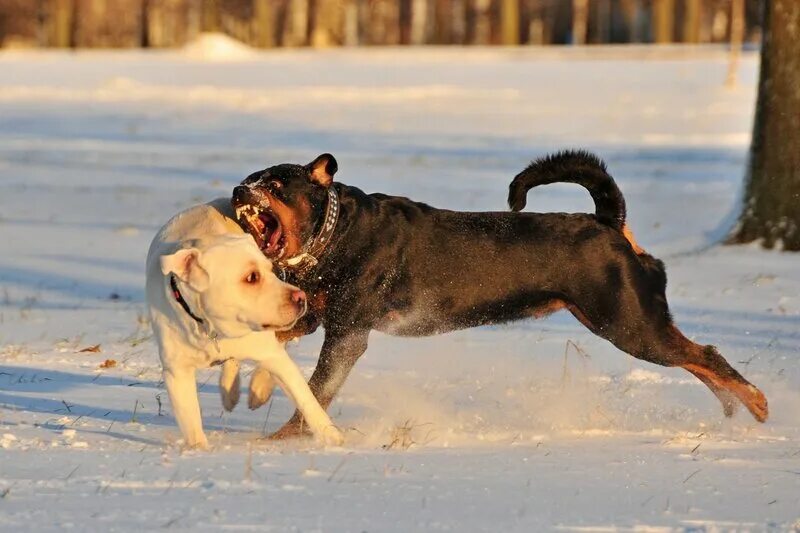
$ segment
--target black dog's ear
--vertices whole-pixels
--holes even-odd
[[[330,186],[333,181],[333,175],[338,171],[338,165],[336,160],[333,155],[327,153],[320,155],[305,167],[309,171],[311,180],[316,183],[326,188]]]

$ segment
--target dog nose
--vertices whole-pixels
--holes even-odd
[[[249,192],[249,187],[242,185],[238,185],[233,190],[233,196],[235,199],[244,200]]]
[[[299,307],[303,307],[305,305],[307,297],[303,290],[296,290],[291,293],[290,297],[291,301]]]

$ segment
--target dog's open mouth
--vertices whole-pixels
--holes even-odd
[[[239,223],[252,235],[262,252],[270,259],[280,259],[285,252],[286,240],[280,220],[267,206],[258,206],[247,204],[236,208],[236,216]]]

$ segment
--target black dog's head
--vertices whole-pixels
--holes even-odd
[[[271,260],[287,259],[302,253],[304,245],[312,238],[324,218],[327,198],[327,190],[333,182],[333,176],[338,168],[335,158],[330,154],[322,154],[307,165],[280,164],[252,174],[242,181],[241,185],[234,188],[232,202],[239,224],[252,235],[264,254]]]

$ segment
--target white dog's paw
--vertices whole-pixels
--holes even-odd
[[[341,446],[344,442],[344,437],[340,430],[334,426],[331,425],[324,428],[318,435],[319,440],[326,446]]]
[[[229,359],[223,363],[219,382],[221,398],[224,409],[229,412],[233,410],[238,403],[240,398],[240,386],[239,365],[236,361]]]
[[[210,446],[204,434],[201,438],[189,439],[183,440],[182,450],[186,451],[190,450],[203,451],[210,451]]]
[[[250,382],[249,389],[248,406],[252,411],[263,405],[270,399],[276,383],[270,372],[263,368],[258,367],[253,373]]]
[[[233,410],[238,403],[240,398],[240,382],[238,374],[234,381],[228,389],[221,386],[220,389],[221,398],[224,409],[229,412]]]

